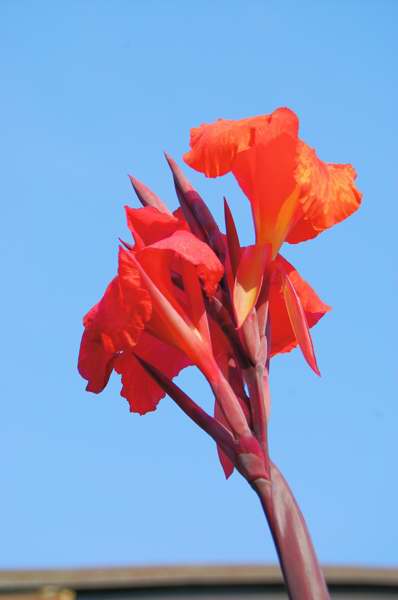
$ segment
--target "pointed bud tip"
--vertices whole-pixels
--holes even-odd
[[[163,153],[166,160],[168,164],[171,169],[172,171],[173,169],[173,168],[176,164],[174,160],[172,157],[170,157],[172,156],[165,151]]]
[[[137,189],[140,185],[140,183],[138,179],[137,179],[133,176],[129,174],[128,175],[130,182],[134,188],[135,189]]]
[[[224,195],[223,199],[223,203],[224,213],[225,220],[227,220],[227,216],[232,213],[231,212],[231,211],[226,197]]]
[[[144,191],[146,187],[140,180],[135,177],[131,175],[128,175],[129,178],[131,183],[137,194],[141,191],[142,192]]]

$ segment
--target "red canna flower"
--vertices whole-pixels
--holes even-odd
[[[345,219],[360,206],[361,196],[354,184],[356,174],[351,165],[327,164],[318,159],[315,152],[298,138],[298,119],[290,109],[279,108],[273,114],[234,121],[221,120],[209,125],[203,125],[191,131],[191,150],[183,157],[186,163],[209,177],[215,177],[231,171],[251,204],[257,243],[248,250],[237,273],[234,301],[239,325],[243,323],[255,304],[259,294],[266,264],[275,258],[283,242],[297,243],[315,237],[322,231]]]
[[[195,238],[174,215],[162,215],[157,209],[145,208],[136,210],[127,208],[128,224],[139,241],[135,250],[120,249],[118,275],[110,284],[100,302],[90,310],[84,319],[85,330],[83,335],[79,357],[79,371],[88,381],[87,389],[98,394],[105,386],[113,369],[122,374],[122,395],[127,398],[133,410],[143,413],[153,409],[164,394],[157,385],[148,386],[142,385],[142,368],[135,358],[135,354],[144,358],[153,356],[155,364],[159,363],[165,375],[173,376],[189,364],[195,363],[208,375],[214,367],[212,363],[209,333],[201,311],[202,298],[199,279],[207,293],[213,293],[223,273],[222,265],[209,247]],[[138,224],[147,222],[150,215],[153,225],[146,235],[143,227],[138,229],[147,242],[149,237],[160,240],[146,246],[136,230]],[[172,274],[180,277],[191,294],[190,299],[172,283]],[[175,222],[180,229],[167,236],[172,231]]]
[[[295,243],[314,237],[324,230],[345,219],[359,208],[361,195],[354,186],[355,172],[351,165],[328,164],[321,161],[313,150],[298,138],[298,119],[294,112],[286,108],[278,108],[272,114],[234,121],[221,119],[212,124],[206,124],[191,130],[190,151],[184,155],[185,163],[209,177],[216,177],[232,171],[251,202],[258,242],[272,241],[276,249],[291,234],[290,242]],[[294,192],[297,196],[294,201],[288,201]],[[267,231],[269,223],[271,231]]]
[[[222,265],[209,246],[195,237],[178,215],[164,214],[157,209],[147,207],[137,210],[126,208],[128,223],[136,242],[134,249],[127,244],[128,249],[120,248],[118,275],[110,284],[101,300],[84,319],[85,331],[83,335],[78,362],[79,371],[88,381],[87,390],[98,393],[104,388],[113,369],[122,375],[122,394],[129,401],[131,409],[142,414],[154,409],[165,392],[154,382],[148,386],[142,377],[143,369],[139,360],[151,357],[151,363],[167,377],[172,377],[189,364],[196,364],[206,376],[217,395],[222,388],[225,401],[237,404],[231,409],[232,427],[242,431],[247,428],[246,420],[213,354],[210,330],[204,304],[203,293],[211,297],[216,291],[224,270]],[[147,228],[150,219],[153,228]],[[145,243],[157,239],[154,243]]]

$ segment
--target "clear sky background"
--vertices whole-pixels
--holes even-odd
[[[297,351],[272,361],[273,410],[270,435],[272,455],[292,485],[309,524],[321,561],[328,563],[398,566],[397,397],[397,103],[397,1],[255,1],[48,1],[0,0],[1,272],[1,296],[0,567],[26,567],[209,562],[276,562],[276,556],[257,500],[245,482],[235,475],[226,483],[212,444],[166,397],[156,412],[143,417],[129,413],[116,376],[100,396],[88,394],[76,368],[83,314],[97,301],[116,270],[118,237],[128,237],[122,205],[137,205],[126,174],[132,173],[152,187],[173,208],[176,204],[171,178],[161,152],[166,148],[178,161],[188,146],[190,127],[219,117],[238,118],[270,112],[283,104],[295,109],[301,119],[301,135],[327,161],[354,163],[364,195],[363,207],[355,216],[311,242],[284,248],[284,253],[333,309],[313,332],[322,378],[313,375]],[[223,193],[228,195],[245,243],[252,239],[248,205],[232,179],[209,180],[192,171],[188,176],[221,218]],[[203,380],[190,369],[178,381],[207,408],[211,405],[210,393]]]

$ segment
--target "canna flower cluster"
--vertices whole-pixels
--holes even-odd
[[[121,375],[122,395],[128,400],[131,410],[142,414],[155,409],[165,390],[143,364],[147,363],[170,380],[186,366],[195,365],[203,372],[216,394],[216,411],[221,421],[228,421],[229,414],[223,414],[222,399],[217,397],[220,386],[230,398],[243,431],[250,429],[251,413],[255,412],[244,392],[245,370],[242,366],[242,354],[249,364],[265,366],[273,355],[291,350],[298,344],[310,366],[319,374],[309,330],[330,309],[279,252],[283,242],[297,243],[312,238],[354,212],[360,204],[360,195],[354,186],[355,172],[350,165],[327,164],[318,159],[314,151],[298,138],[298,119],[290,109],[282,108],[269,115],[234,121],[220,120],[191,131],[191,150],[183,157],[186,163],[211,178],[232,172],[251,205],[256,238],[254,245],[241,248],[231,212],[225,200],[226,235],[222,234],[202,199],[190,184],[174,161],[168,157],[181,207],[172,213],[158,197],[136,179],[130,178],[144,208],[125,207],[128,226],[135,244],[125,243],[119,249],[118,274],[109,285],[102,299],[84,317],[84,330],[79,357],[79,372],[88,381],[87,390],[98,394],[104,389],[113,370]]]
[[[268,377],[271,357],[299,346],[308,365],[319,375],[310,329],[331,309],[279,252],[285,242],[294,244],[311,239],[351,215],[360,206],[361,196],[355,186],[355,171],[350,165],[330,164],[321,161],[313,150],[298,137],[298,117],[288,108],[279,108],[271,114],[234,121],[220,120],[191,130],[190,149],[184,156],[185,163],[208,177],[219,177],[231,172],[251,206],[255,236],[254,245],[242,247],[231,211],[225,198],[225,234],[220,230],[207,205],[172,158],[166,156],[173,178],[180,207],[172,213],[150,189],[133,177],[131,181],[142,208],[124,207],[131,239],[120,244],[117,274],[98,303],[86,314],[78,364],[79,372],[87,381],[87,390],[98,394],[104,389],[113,370],[121,376],[121,395],[128,400],[131,411],[143,414],[154,410],[166,393],[201,427],[215,440],[222,466],[227,478],[236,467],[259,494],[266,509],[264,482],[277,485],[279,475],[270,461],[267,438],[270,403]],[[209,415],[171,380],[182,370],[191,365],[198,367],[209,382],[215,398],[214,415]],[[289,582],[289,553],[280,548],[281,565]],[[278,532],[275,524],[273,534],[278,546]]]

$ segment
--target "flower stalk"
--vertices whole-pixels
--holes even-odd
[[[315,552],[304,518],[288,485],[275,464],[271,463],[270,480],[259,479],[251,483],[260,500],[274,541],[290,600],[331,600],[326,584],[324,576]]]

